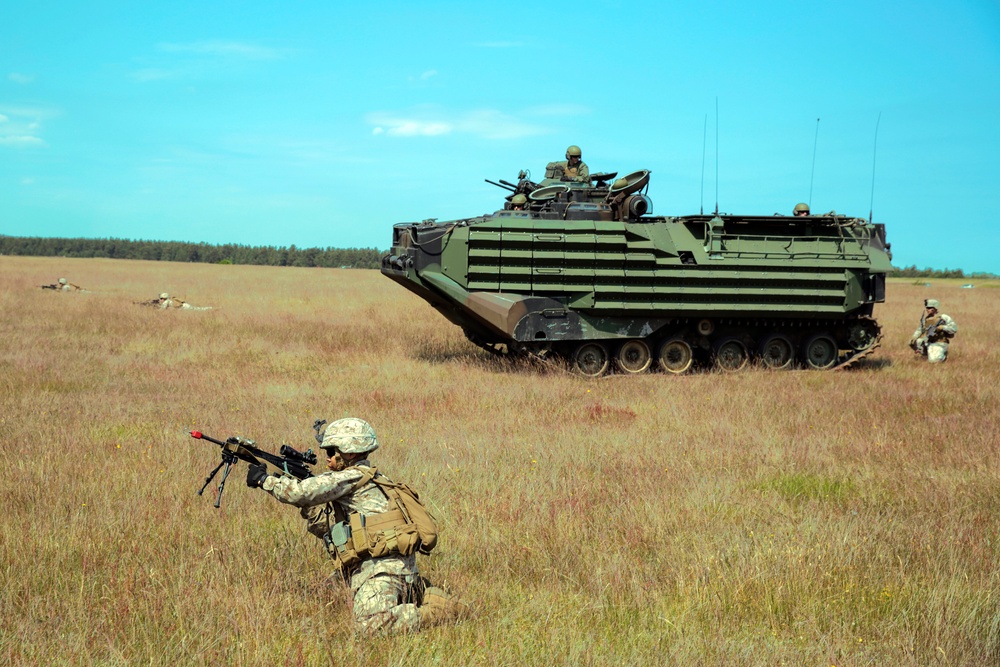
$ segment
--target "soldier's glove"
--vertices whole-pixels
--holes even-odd
[[[251,488],[257,488],[262,486],[263,480],[269,476],[264,465],[249,465],[246,481],[247,486]]]

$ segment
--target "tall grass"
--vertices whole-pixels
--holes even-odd
[[[1000,486],[997,473],[1000,360],[993,327],[1000,318],[1000,290],[935,280],[932,289],[895,281],[877,312],[886,337],[871,361],[844,372],[763,372],[583,379],[556,369],[498,362],[476,348],[429,306],[374,271],[361,271],[4,257],[0,259],[0,563],[0,663],[14,665],[427,664],[1000,665]],[[420,562],[428,577],[459,592],[478,609],[475,620],[410,636],[358,640],[351,635],[350,597],[331,575],[331,565],[294,510],[243,486],[243,466],[229,479],[220,510],[195,493],[219,458],[217,448],[186,435],[194,428],[216,436],[242,434],[275,451],[280,443],[309,447],[312,420],[349,415],[371,420],[382,443],[373,462],[421,490],[445,528],[437,554]],[[948,363],[934,367],[912,357],[905,344],[927,296],[938,298],[960,326]],[[165,290],[216,311],[163,312],[132,305]],[[93,293],[57,294],[36,288],[63,275]]]

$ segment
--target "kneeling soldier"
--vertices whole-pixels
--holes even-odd
[[[285,476],[268,476],[263,467],[251,466],[247,478],[248,486],[262,488],[280,501],[300,507],[309,531],[324,541],[330,554],[353,593],[356,629],[362,633],[410,631],[467,616],[469,608],[439,588],[425,587],[416,565],[416,552],[428,553],[436,540],[436,528],[417,497],[406,485],[394,483],[369,464],[368,455],[378,447],[376,435],[370,424],[356,417],[339,420],[323,428],[325,422],[317,421],[315,437],[327,454],[329,472],[301,480]]]
[[[926,299],[925,304],[925,309],[918,327],[910,338],[910,346],[916,353],[927,357],[929,363],[941,363],[946,360],[950,341],[957,332],[957,325],[952,318],[945,314],[939,312],[940,304],[936,299]]]

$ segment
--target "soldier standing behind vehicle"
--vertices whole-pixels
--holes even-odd
[[[939,312],[940,304],[936,299],[926,299],[924,313],[921,318],[920,324],[911,337],[909,345],[917,354],[927,357],[929,363],[942,363],[946,360],[950,341],[957,332],[957,325],[952,318],[945,314]]]
[[[567,148],[565,156],[566,161],[548,163],[546,170],[546,178],[553,178],[565,181],[586,182],[590,181],[589,167],[582,160],[582,151],[577,145],[572,145]]]
[[[415,535],[416,527],[400,502],[400,490],[390,497],[391,490],[407,488],[389,481],[368,462],[369,454],[379,446],[373,428],[365,420],[346,417],[323,428],[324,421],[316,421],[316,440],[327,453],[329,472],[301,480],[286,476],[268,476],[263,466],[251,466],[247,476],[247,486],[261,488],[281,502],[297,506],[311,533],[322,539],[345,581],[349,583],[354,599],[353,613],[357,631],[364,633],[414,631],[433,625],[456,620],[468,615],[469,608],[439,588],[426,586],[417,569],[416,552],[425,550]]]

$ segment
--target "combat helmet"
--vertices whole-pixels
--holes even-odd
[[[159,299],[164,300],[169,299],[170,297],[168,293],[164,292],[159,295]]]
[[[320,447],[324,449],[333,448],[343,453],[368,453],[378,448],[378,444],[376,434],[372,426],[367,422],[358,418],[344,418],[329,424],[325,429]]]
[[[940,309],[940,305],[938,300],[934,299],[925,299],[925,308],[929,308]]]
[[[572,145],[567,148],[566,153],[566,157],[567,161],[570,157],[582,157],[582,152],[580,148],[576,145]]]
[[[64,278],[59,278],[58,280],[58,284],[62,285],[66,285],[68,281]]]
[[[512,206],[525,206],[527,203],[527,199],[524,194],[517,194],[512,197],[511,202]]]
[[[810,209],[808,204],[804,203],[798,203],[793,210],[793,215],[800,214],[798,213],[803,212],[807,215],[811,214],[810,213]]]

